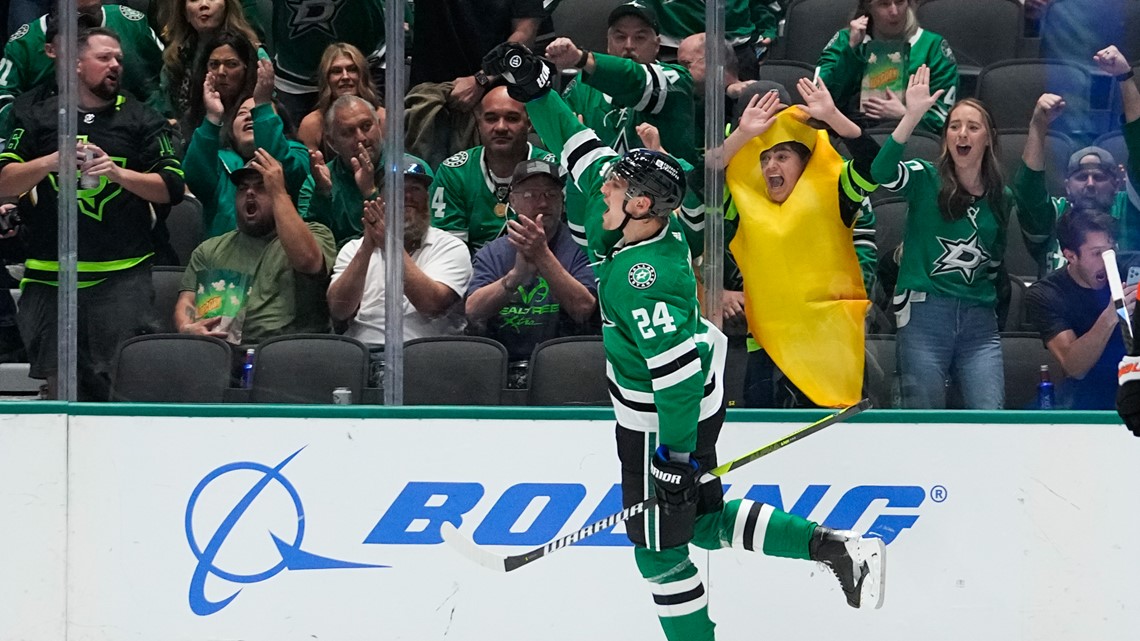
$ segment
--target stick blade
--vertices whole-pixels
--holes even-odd
[[[477,545],[472,539],[461,533],[452,522],[446,521],[440,525],[441,536],[446,544],[463,556],[480,565],[493,571],[502,572],[507,572],[506,562],[504,558]]]

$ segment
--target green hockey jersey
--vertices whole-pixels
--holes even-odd
[[[909,42],[907,57],[907,75],[913,75],[922,64],[930,68],[930,87],[932,92],[941,89],[945,91],[939,100],[926,114],[921,122],[922,129],[941,134],[950,109],[956,101],[959,79],[957,64],[949,43],[939,35],[919,28]],[[833,36],[819,58],[820,78],[825,82],[838,106],[848,112],[847,106],[854,102],[853,110],[857,110],[863,77],[868,65],[867,43],[871,41],[870,35],[866,36],[862,44],[853,49],[849,45],[849,29],[842,29]]]
[[[326,47],[336,41],[354,45],[366,55],[383,49],[385,39],[384,0],[275,0],[272,25],[277,88],[291,94],[303,94],[317,91],[319,61]]]
[[[509,182],[497,185],[483,157],[484,146],[477,146],[453,155],[442,162],[430,189],[431,226],[450,232],[465,242],[473,253],[502,234],[507,220],[516,217],[506,201]],[[555,156],[546,150],[527,144],[527,158],[539,158],[557,164]]]
[[[526,105],[537,133],[556,154],[579,189],[587,196],[583,223],[589,246],[589,257],[599,280],[598,294],[612,401],[618,423],[628,429],[659,433],[659,442],[675,451],[691,452],[695,449],[698,422],[717,413],[723,402],[722,379],[726,341],[724,334],[700,315],[690,255],[676,216],[654,237],[625,245],[620,232],[603,230],[602,220],[606,207],[600,189],[618,155],[582,124],[557,95],[549,94]]]
[[[121,88],[166,116],[164,100],[159,89],[159,78],[163,65],[163,45],[149,25],[144,14],[129,7],[116,5],[105,5],[101,7],[103,18],[102,25],[119,35],[123,54],[123,73]],[[9,38],[4,48],[4,56],[0,61],[0,138],[4,138],[11,131],[10,110],[15,97],[42,83],[54,81],[55,63],[44,51],[47,15],[22,26]]]
[[[896,302],[912,291],[931,293],[987,305],[996,305],[995,281],[1006,251],[1008,223],[1012,215],[1018,215],[1021,226],[1030,234],[1047,235],[1054,224],[1052,217],[1043,210],[1033,211],[1019,210],[1015,205],[1012,191],[1007,187],[999,199],[1000,206],[995,210],[987,197],[977,199],[960,220],[948,221],[941,215],[938,202],[941,181],[936,167],[924,160],[901,161],[904,146],[888,137],[872,167],[872,177],[885,189],[904,192],[908,207],[903,239],[903,249],[896,289]]]
[[[677,47],[682,39],[694,34],[705,32],[706,0],[648,0],[647,4],[655,11],[659,21],[661,42],[664,46]],[[733,45],[744,44],[752,38],[755,31],[750,4],[761,4],[743,0],[727,0],[725,8],[725,39]]]

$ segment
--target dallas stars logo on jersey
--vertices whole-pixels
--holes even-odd
[[[991,257],[980,244],[976,230],[969,238],[963,240],[936,237],[943,248],[943,253],[935,260],[935,267],[930,276],[935,276],[952,273],[960,273],[967,283],[972,283],[978,269],[989,263]]]
[[[290,22],[290,36],[295,38],[313,30],[319,31],[336,40],[337,34],[331,27],[343,5],[343,0],[288,0],[287,4],[292,14],[292,18]]]
[[[654,268],[650,265],[646,263],[636,263],[629,271],[628,278],[630,285],[637,289],[645,289],[651,286],[656,280],[656,273]]]

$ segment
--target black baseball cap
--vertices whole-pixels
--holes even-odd
[[[607,24],[610,28],[621,18],[627,16],[635,16],[645,21],[652,28],[655,33],[660,33],[660,29],[658,19],[654,10],[642,3],[637,1],[633,1],[618,6],[610,13]]]
[[[229,178],[234,185],[240,185],[243,179],[249,176],[256,176],[260,181],[261,177],[260,171],[253,167],[254,161],[250,160],[241,167],[228,171]]]
[[[541,159],[528,159],[517,164],[512,175],[511,185],[512,187],[531,177],[539,175],[545,175],[551,177],[561,185],[565,185],[565,176],[561,167],[557,165]]]

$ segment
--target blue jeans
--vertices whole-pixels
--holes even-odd
[[[918,302],[912,301],[921,292],[912,292],[908,319],[904,325],[905,308],[900,315],[900,325],[897,332],[897,353],[900,381],[902,407],[910,409],[945,409],[947,384],[951,377],[961,391],[965,407],[969,409],[1001,409],[1004,404],[1004,383],[1003,360],[995,310],[992,306],[979,305],[958,299],[927,294],[925,300]]]

